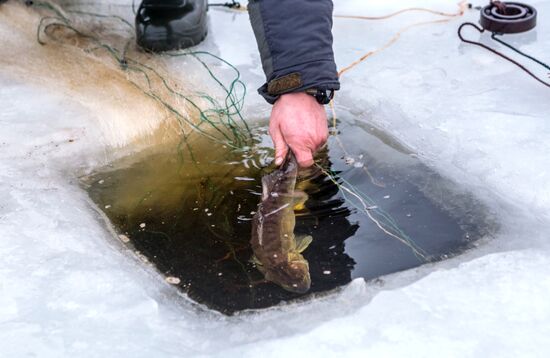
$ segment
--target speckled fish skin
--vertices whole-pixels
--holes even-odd
[[[304,200],[305,193],[295,193],[296,178],[298,174],[298,164],[293,154],[289,154],[284,164],[278,169],[262,178],[262,200],[254,217],[253,222],[251,244],[256,260],[258,269],[262,272],[267,280],[272,282],[291,292],[304,293],[309,290],[311,283],[308,263],[299,251],[304,249],[298,247],[294,233],[295,221],[294,204],[301,199]]]

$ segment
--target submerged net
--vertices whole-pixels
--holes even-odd
[[[360,213],[365,215],[383,232],[390,237],[398,241],[410,249],[419,260],[425,262],[430,260],[428,254],[407,235],[399,226],[394,218],[387,212],[379,207],[374,200],[365,193],[346,180],[341,177],[337,177],[335,173],[327,170],[318,165],[318,167],[339,189],[344,199],[350,206],[354,208]]]

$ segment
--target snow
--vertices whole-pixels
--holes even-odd
[[[421,159],[486,202],[498,220],[501,229],[470,252],[446,261],[385,277],[379,283],[356,280],[338,292],[307,301],[226,317],[194,304],[123,247],[78,184],[77,176],[140,146],[134,140],[159,125],[157,121],[133,122],[105,98],[89,99],[81,89],[68,86],[52,75],[32,81],[33,62],[0,58],[0,343],[0,357],[83,357],[268,356],[387,357],[414,356],[431,357],[547,357],[550,351],[550,243],[550,172],[547,167],[550,104],[548,91],[511,65],[479,48],[459,44],[455,32],[460,19],[447,24],[428,25],[409,30],[394,46],[374,56],[344,76],[337,100],[338,110],[352,113],[357,121],[367,121],[413,150]],[[201,48],[211,50],[238,65],[250,90],[262,82],[255,45],[246,14],[212,10],[210,38]],[[410,14],[384,23],[334,19],[335,49],[339,67],[345,66],[363,53],[383,45],[404,23],[428,20],[430,15]],[[384,14],[412,4],[404,1],[367,2],[338,0],[335,13]],[[550,1],[536,2],[540,17],[536,38],[524,48],[542,57],[550,51]],[[247,113],[254,118],[263,118],[270,109],[254,93],[247,96]],[[455,2],[417,0],[414,4],[454,12]],[[8,38],[19,31],[0,24],[0,41],[14,45]],[[128,111],[148,110],[128,99]],[[0,15],[14,4],[0,4]],[[470,11],[465,18],[474,21],[478,13]],[[181,65],[175,59],[170,65],[176,71]],[[22,49],[39,45],[21,42]]]
[[[531,252],[488,255],[482,259],[462,264],[455,270],[433,272],[429,277],[401,289],[381,292],[374,297],[371,302],[349,316],[340,317],[326,322],[306,333],[288,338],[271,340],[265,344],[237,347],[229,352],[229,356],[281,356],[287,353],[291,356],[323,356],[332,351],[332,356],[353,357],[377,356],[382,357],[404,356],[408,353],[413,356],[438,356],[453,357],[488,356],[493,357],[512,356],[543,356],[543,349],[549,347],[545,335],[549,333],[548,321],[550,317],[545,295],[550,287],[550,281],[545,273],[539,269],[548,263],[548,257]],[[509,290],[510,286],[518,286],[519,294]],[[536,279],[539,285],[523,284]],[[510,266],[510,262],[521,262],[521,264]],[[532,311],[533,316],[524,314]],[[535,276],[531,276],[532,271],[536,272]]]

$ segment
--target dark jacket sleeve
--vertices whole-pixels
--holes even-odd
[[[270,103],[274,103],[280,94],[303,91],[310,88],[333,90],[339,89],[339,84],[332,46],[332,19],[333,5],[332,0],[250,0],[248,6],[251,23],[255,34],[267,82],[257,91]]]

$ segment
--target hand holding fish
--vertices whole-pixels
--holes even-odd
[[[276,165],[281,165],[286,157],[289,147],[295,155],[298,162],[301,167],[308,167],[313,165],[313,155],[325,144],[328,137],[328,125],[326,112],[323,105],[319,104],[313,97],[305,93],[289,93],[283,95],[277,100],[273,106],[270,121],[270,128],[269,130],[275,146],[276,157],[275,161]]]

